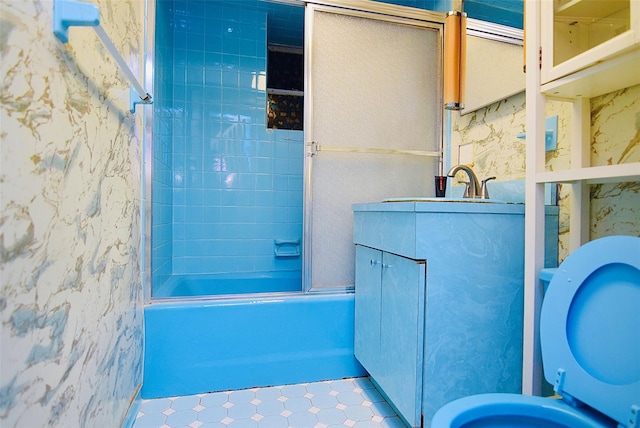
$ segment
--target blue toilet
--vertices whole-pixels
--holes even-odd
[[[483,394],[466,397],[449,403],[438,410],[432,420],[431,428],[528,427],[596,428],[609,427],[640,428],[640,238],[628,236],[613,236],[592,241],[579,248],[562,263],[553,277],[544,298],[540,318],[540,336],[544,375],[562,399],[509,394]]]

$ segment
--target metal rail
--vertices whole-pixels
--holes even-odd
[[[434,151],[406,150],[398,149],[365,148],[356,147],[320,145],[314,142],[308,143],[309,149],[308,155],[313,156],[317,155],[319,151],[333,152],[356,153],[383,154],[395,154],[430,157],[440,157],[442,152]]]

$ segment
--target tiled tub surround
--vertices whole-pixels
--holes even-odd
[[[309,428],[352,427],[359,428],[391,427],[404,428],[405,426],[367,378],[349,378],[345,379],[240,390],[146,400],[142,404],[133,428],[181,427],[204,428],[244,427],[265,428]]]
[[[304,144],[301,131],[268,130],[266,126],[266,76],[267,16],[265,12],[216,2],[183,2],[157,1],[156,46],[156,91],[165,96],[156,98],[154,131],[153,234],[153,283],[159,286],[172,275],[221,274],[245,272],[249,275],[259,272],[301,271],[301,257],[275,257],[274,241],[279,240],[300,240],[302,236],[302,208]]]
[[[129,87],[116,64],[91,28],[71,28],[69,44],[62,44],[52,33],[53,1],[1,1],[0,74],[2,78],[0,110],[1,165],[0,234],[1,279],[0,312],[2,327],[0,362],[0,426],[5,427],[120,427],[142,382],[142,312],[140,238],[140,115],[129,113]],[[143,1],[93,1],[101,11],[101,23],[119,50],[137,73],[142,45]]]
[[[361,376],[367,374],[355,359],[353,347],[354,295],[346,293],[312,293],[277,294],[239,298],[195,299],[162,303],[155,302],[145,307],[145,335],[146,339],[142,398],[156,398],[273,385],[277,385]]]
[[[301,269],[301,257],[278,258],[273,256],[273,240],[278,239],[300,239],[302,234],[303,144],[302,131],[267,131],[266,60],[266,42],[290,43],[287,39],[276,38],[273,31],[267,34],[267,10],[251,10],[256,1],[214,2],[183,2],[165,0],[156,2],[155,105],[153,158],[152,273],[154,284],[161,285],[172,275],[214,274],[238,272],[295,271]],[[425,0],[396,0],[391,3],[429,9],[441,6]],[[303,28],[297,28],[293,32],[299,39]]]

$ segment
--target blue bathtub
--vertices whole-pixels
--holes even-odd
[[[237,298],[155,302],[145,307],[145,339],[144,377],[141,395],[144,399],[195,394],[216,391],[364,376],[366,372],[355,359],[353,353],[354,293],[313,293],[285,293]]]

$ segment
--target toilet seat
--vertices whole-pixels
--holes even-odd
[[[640,238],[628,236],[612,236],[589,242],[574,252],[563,262],[554,275],[544,298],[540,318],[540,339],[545,378],[567,402],[577,400],[599,411],[625,426],[638,426],[640,422],[640,337]]]
[[[526,427],[569,427],[573,428],[614,427],[640,428],[640,237],[613,236],[592,241],[579,248],[562,263],[553,277],[544,298],[540,318],[540,337],[545,378],[564,399],[558,399],[512,394],[480,394],[461,398],[447,404],[438,410],[431,421],[431,428]]]
[[[596,412],[586,409],[579,411],[560,399],[504,393],[488,393],[469,396],[450,402],[438,410],[432,419],[431,428],[486,428],[503,427],[518,428],[567,428],[598,428],[613,427],[612,422]]]

